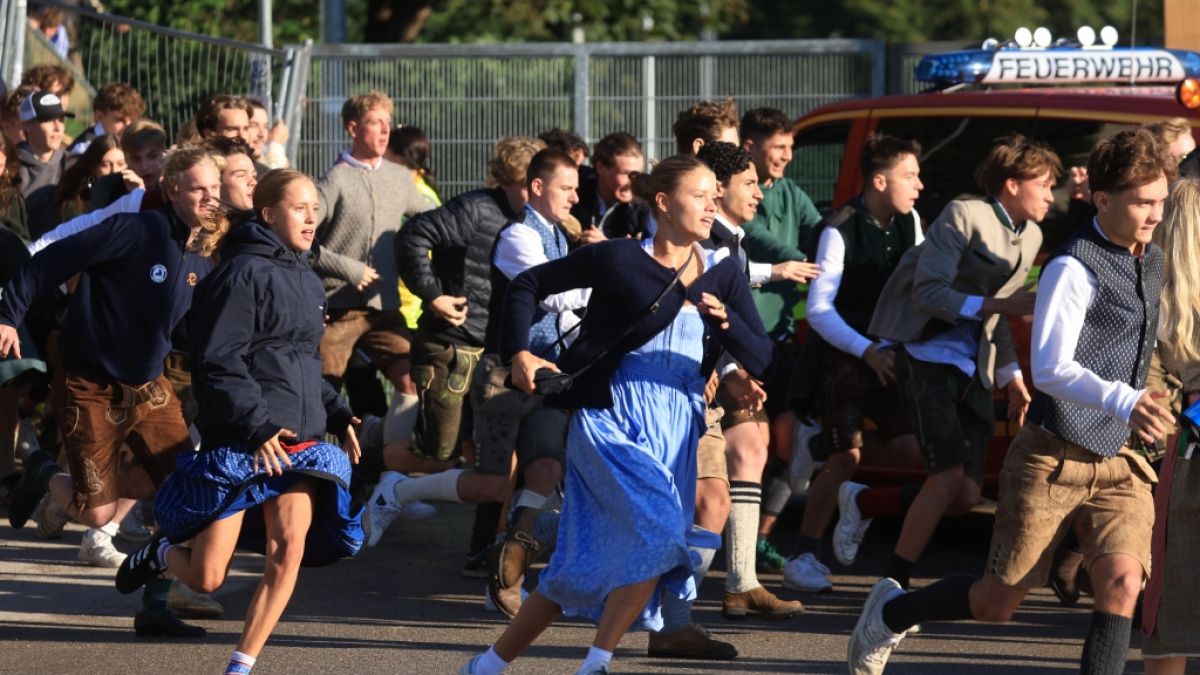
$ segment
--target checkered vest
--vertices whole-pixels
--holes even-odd
[[[1078,363],[1109,382],[1122,381],[1137,389],[1143,388],[1155,344],[1163,269],[1163,254],[1159,248],[1151,244],[1140,259],[1101,237],[1093,225],[1066,243],[1058,254],[1072,256],[1084,264],[1096,278],[1097,286],[1094,298],[1086,313],[1075,354]],[[1029,419],[1068,441],[1105,457],[1114,457],[1130,438],[1130,430],[1124,423],[1100,410],[1054,399],[1040,392],[1035,395]]]

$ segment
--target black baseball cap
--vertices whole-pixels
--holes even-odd
[[[44,122],[65,117],[74,118],[75,114],[64,110],[59,96],[49,91],[41,90],[31,94],[24,99],[19,106],[19,112],[20,122],[35,121]]]

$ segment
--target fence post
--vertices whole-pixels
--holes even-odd
[[[0,76],[10,85],[15,88],[19,82],[24,69],[23,61],[24,57],[27,7],[26,0],[5,0],[4,13],[5,18],[4,31],[0,36],[3,40],[4,50],[3,56],[0,60]]]
[[[655,55],[643,56],[643,95],[645,102],[644,114],[645,132],[645,148],[647,160],[654,160],[658,159],[657,147],[656,100],[656,70]]]
[[[290,165],[297,167],[298,148],[303,126],[303,110],[302,103],[305,96],[311,65],[312,39],[307,39],[301,46],[289,48],[292,54],[288,61],[290,68],[285,71],[287,86],[281,85],[281,98],[283,106],[282,118],[289,130],[289,136],[286,147],[286,153]]]
[[[871,97],[877,97],[885,95],[887,75],[887,53],[885,43],[881,40],[870,40],[870,48],[868,52],[872,60],[871,77]]]
[[[590,82],[590,55],[585,45],[579,45],[575,50],[573,59],[574,71],[574,85],[573,89],[574,107],[574,131],[586,142],[590,142],[590,102],[589,98]]]

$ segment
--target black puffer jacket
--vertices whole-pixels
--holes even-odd
[[[467,318],[462,326],[452,327],[427,308],[421,315],[418,326],[423,332],[451,343],[481,346],[485,344],[491,286],[490,275],[492,250],[499,231],[519,216],[511,208],[504,192],[499,187],[472,191],[453,198],[442,207],[416,215],[406,222],[395,238],[394,247],[398,271],[406,286],[426,303],[442,295],[465,296],[468,302]]]
[[[353,414],[322,374],[319,346],[323,333],[326,302],[322,281],[311,268],[311,256],[288,250],[271,230],[252,220],[231,232],[221,253],[222,263],[196,287],[191,314],[193,381],[199,412],[196,422],[205,449],[241,444],[253,451],[283,428],[292,431],[300,441],[314,440],[326,432],[343,434]]]

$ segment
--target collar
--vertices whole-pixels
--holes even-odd
[[[375,164],[370,164],[357,159],[352,156],[349,150],[343,150],[339,157],[338,161],[343,162],[357,169],[368,171],[373,171],[379,169],[385,159],[381,157],[377,159]]]
[[[1098,218],[1094,216],[1091,222],[1090,234],[1094,234],[1093,240],[1103,248],[1111,251],[1115,253],[1121,253],[1135,257],[1140,258],[1145,255],[1149,245],[1143,246],[1140,254],[1135,254],[1125,247],[1114,243],[1110,240],[1099,225]]]
[[[1007,228],[1014,232],[1019,232],[1023,229],[1024,223],[1019,226],[1015,224],[1008,212],[996,198],[988,197],[986,200],[992,207],[999,221]]]
[[[547,218],[527,203],[524,207],[525,222],[528,223],[532,222],[543,226],[553,231],[557,231],[558,225]]]
[[[101,123],[97,122],[92,129],[93,133],[98,137],[106,135],[108,133]]]
[[[886,228],[882,225],[870,210],[866,207],[864,194],[860,193],[853,201],[854,205],[867,220],[867,222],[881,230],[885,230],[889,229],[902,214],[895,212],[889,221]]]
[[[722,218],[719,215],[714,218],[714,226],[718,224],[722,225],[724,227],[735,236],[740,238],[744,238],[745,232],[743,228],[739,225],[734,224]]]

